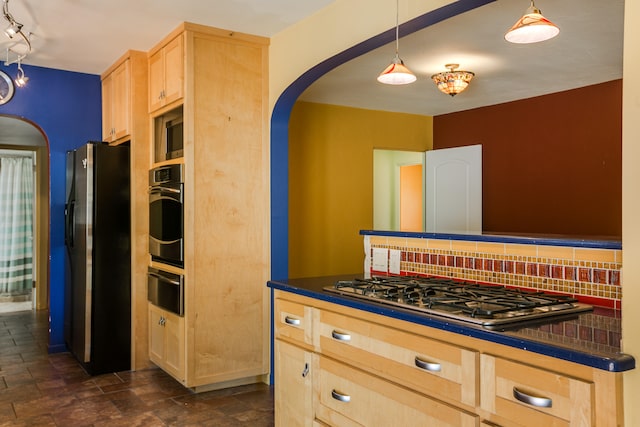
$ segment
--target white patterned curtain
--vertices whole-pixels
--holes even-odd
[[[33,160],[29,157],[1,157],[0,162],[0,295],[13,295],[30,293],[33,285],[32,262],[33,246]]]

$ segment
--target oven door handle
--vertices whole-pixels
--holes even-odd
[[[156,194],[169,193],[180,194],[182,190],[176,188],[168,187],[156,186],[152,186],[154,187],[149,187],[149,194]]]
[[[155,278],[160,281],[172,284],[178,286],[182,284],[178,281],[172,280],[170,279],[165,276],[152,272],[147,272],[148,276]]]

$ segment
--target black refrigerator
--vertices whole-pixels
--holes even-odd
[[[75,150],[67,152],[66,167],[65,244],[66,248],[64,333],[67,347],[90,375],[129,370],[131,358],[131,255],[130,232],[130,154],[128,146],[112,146],[99,142],[90,142]]]

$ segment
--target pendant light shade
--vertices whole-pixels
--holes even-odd
[[[448,71],[435,74],[431,77],[440,91],[453,97],[466,89],[470,81],[476,75],[472,72],[468,71],[456,70],[460,66],[457,64],[447,64],[444,66],[450,70]]]
[[[396,45],[396,50],[395,57],[389,66],[384,69],[377,79],[380,83],[392,85],[402,85],[411,83],[416,81],[416,76],[405,66],[403,61],[399,58],[399,37],[398,0],[396,0],[396,28],[395,26],[396,33],[395,37]]]
[[[505,35],[505,39],[512,43],[525,44],[538,42],[547,40],[552,38],[559,34],[559,28],[554,24],[543,16],[538,8],[535,7],[533,0],[531,0],[530,6],[525,13],[513,26]]]
[[[378,76],[377,80],[383,84],[398,85],[408,84],[416,81],[416,77],[404,64],[396,53],[396,56],[390,65]]]

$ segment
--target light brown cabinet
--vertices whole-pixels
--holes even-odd
[[[174,314],[149,303],[148,305],[149,325],[149,354],[151,361],[161,367],[181,382],[185,382],[184,335],[184,320],[180,317]]]
[[[185,51],[184,42],[184,34],[180,33],[164,43],[150,51],[148,60],[149,74],[149,112],[151,113],[182,98],[184,89],[184,55]]]
[[[136,116],[140,117],[140,112],[137,108],[136,97],[146,96],[146,54],[142,52],[129,51],[101,75],[102,87],[102,136],[103,140],[110,143],[123,142],[131,138]]]
[[[151,119],[182,105],[183,115],[183,157],[160,163],[184,163],[184,266],[176,272],[184,275],[184,332],[185,386],[201,391],[249,383],[266,382],[269,369],[269,299],[265,284],[268,279],[268,244],[269,212],[263,207],[268,206],[268,148],[265,142],[267,118],[267,39],[188,23],[184,23],[150,52],[150,81],[156,81],[156,70],[162,68],[152,62],[156,55],[164,55],[167,65],[171,56],[180,56],[170,47],[179,40],[184,49],[184,75],[183,92],[177,100],[170,104],[169,91],[164,95],[166,104],[151,113]],[[220,73],[211,70],[230,70],[234,73]],[[165,82],[169,78],[165,66]]]
[[[317,386],[319,397],[316,416],[329,425],[338,426],[358,425],[365,426],[431,426],[454,427],[478,427],[479,417],[415,392],[400,385],[383,379],[346,364],[321,356],[319,366],[319,378]]]
[[[445,426],[622,426],[622,374],[609,372],[489,342],[282,291],[276,289],[274,313],[276,352],[284,349],[284,355],[275,357],[276,399],[276,426],[318,424],[336,426],[430,425]],[[291,400],[287,388],[303,366],[308,366],[312,384],[294,390],[299,395],[313,388],[311,410],[307,399],[304,404]],[[281,422],[295,418],[305,420],[303,424]]]
[[[127,59],[102,79],[102,107],[103,117],[102,121],[103,127],[102,136],[104,141],[112,142],[129,135],[129,121],[131,106],[129,101],[130,87],[130,61]]]
[[[491,413],[510,420],[518,420],[518,424],[524,426],[594,426],[594,383],[580,380],[561,373],[535,367],[520,362],[482,354],[482,408]]]

